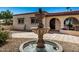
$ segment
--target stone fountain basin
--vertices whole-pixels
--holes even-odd
[[[56,42],[52,41],[53,42],[46,40],[45,41],[45,48],[42,48],[40,49],[36,47],[37,45],[37,41],[35,40],[29,40],[31,41],[27,41],[21,44],[20,48],[19,46],[19,51],[22,52],[62,52],[63,50],[62,46]],[[41,51],[38,51],[39,50]]]

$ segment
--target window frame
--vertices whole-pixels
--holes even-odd
[[[38,24],[38,19],[37,21],[36,17],[30,17],[31,19],[31,24]]]
[[[18,24],[24,24],[24,18],[17,18],[18,20]]]

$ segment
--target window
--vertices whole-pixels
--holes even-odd
[[[31,23],[33,24],[37,24],[38,22],[38,21],[35,17],[31,17]]]
[[[18,24],[24,24],[24,18],[18,18]]]

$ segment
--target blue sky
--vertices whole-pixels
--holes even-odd
[[[12,14],[18,14],[25,13],[34,12],[38,11],[39,7],[0,7],[0,11],[10,10],[10,11],[14,13]],[[41,7],[43,10],[49,12],[49,13],[54,12],[62,12],[67,11],[66,8],[67,7]],[[74,11],[75,10],[79,10],[79,7],[72,7],[70,8]]]

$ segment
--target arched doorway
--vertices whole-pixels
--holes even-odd
[[[74,30],[76,28],[74,28],[77,23],[78,25],[79,22],[77,18],[73,17],[69,17],[65,19],[64,24],[64,28],[70,30]]]
[[[50,29],[53,30],[60,30],[60,25],[61,27],[60,22],[58,18],[52,18],[50,21]]]

